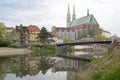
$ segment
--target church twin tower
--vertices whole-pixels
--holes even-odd
[[[66,26],[69,27],[71,22],[71,16],[69,7],[69,3],[68,5],[68,9],[67,16]],[[73,6],[73,10],[72,21],[76,19],[75,6]]]

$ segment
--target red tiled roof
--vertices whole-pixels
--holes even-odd
[[[39,31],[41,30],[37,27],[39,26],[33,25],[29,25],[28,28],[28,30],[33,31]]]

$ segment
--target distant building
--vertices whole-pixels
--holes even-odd
[[[112,35],[110,39],[114,42],[112,43],[117,42],[118,42],[118,46],[120,42],[120,37],[118,37],[115,33],[113,36]]]
[[[40,28],[39,30],[38,26],[33,25],[29,25],[27,28],[29,32],[29,44],[38,44],[39,42],[38,38],[37,40],[38,33],[40,33]]]
[[[24,46],[29,46],[35,44],[39,44],[40,43],[38,39],[37,38],[38,33],[40,33],[40,28],[39,30],[38,26],[34,25],[25,26],[21,25],[20,26],[16,26],[16,30],[20,32],[21,40],[20,38],[21,42],[21,45]]]
[[[74,6],[73,9],[72,22],[71,20],[71,16],[69,8],[69,4],[68,7],[68,9],[66,23],[66,28],[64,27],[54,27],[56,26],[52,27],[52,35],[58,39],[58,40],[60,39],[64,40],[62,39],[66,38],[70,41],[73,40],[77,40],[81,39],[85,37],[94,37],[100,33],[99,29],[99,25],[95,18],[92,14],[89,14],[89,10],[87,10],[87,16],[86,16],[79,18],[76,19],[75,8]]]
[[[108,31],[102,30],[102,35],[103,35],[109,38],[111,37],[111,33]]]
[[[6,31],[8,32],[12,32],[14,29],[14,27],[6,27]]]
[[[66,38],[70,40],[75,40],[75,34],[72,28],[67,28],[57,27],[53,27],[52,30],[52,35],[57,38],[56,39],[59,43],[59,41],[62,42],[63,42],[63,39]]]
[[[70,28],[54,27],[52,28],[52,35],[57,38],[58,40],[62,39],[62,40],[64,39],[67,38],[69,41],[72,41],[72,40],[77,40],[81,38],[82,35],[82,32],[84,32],[84,34],[87,34],[86,26],[82,25],[80,26],[69,27]],[[80,33],[81,33],[81,34]],[[81,35],[81,36],[80,36]]]

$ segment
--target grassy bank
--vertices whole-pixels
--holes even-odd
[[[56,46],[50,45],[46,45],[40,48],[41,47],[34,47],[34,46],[30,49],[34,52],[31,54],[36,55],[47,56],[51,56],[56,54],[56,49],[57,51]]]
[[[81,79],[79,80],[120,80],[120,46],[116,46],[116,47],[111,48],[109,53],[103,57],[98,59],[93,60],[92,62],[84,66],[83,67],[81,71],[80,70],[80,75]]]

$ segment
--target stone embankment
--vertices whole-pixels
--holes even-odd
[[[0,56],[7,56],[20,55],[28,54],[32,52],[32,51],[26,48],[0,48]]]

